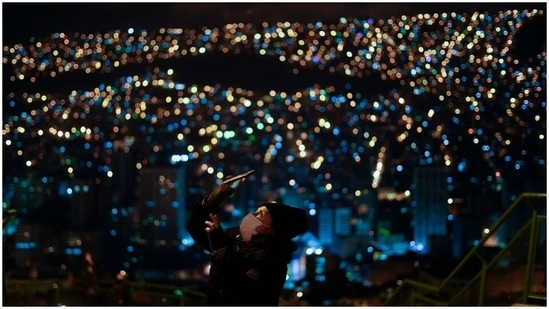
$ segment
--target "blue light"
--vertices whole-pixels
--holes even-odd
[[[66,248],[65,251],[66,254],[69,255],[80,255],[82,254],[82,250],[79,248]]]
[[[32,242],[17,242],[15,245],[16,248],[19,249],[31,249],[36,247],[36,243],[31,241]]]
[[[463,172],[465,171],[467,167],[466,162],[462,161],[463,162],[459,162],[458,165],[458,170],[459,172]]]

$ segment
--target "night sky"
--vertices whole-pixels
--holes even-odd
[[[180,27],[200,28],[204,26],[222,26],[227,23],[242,22],[258,24],[262,22],[285,21],[314,22],[320,20],[326,22],[334,21],[343,16],[350,16],[360,18],[388,18],[402,15],[448,11],[470,12],[475,10],[496,12],[500,10],[515,9],[540,8],[540,2],[461,2],[443,3],[427,2],[385,1],[383,2],[349,2],[345,3],[315,2],[302,3],[282,2],[259,3],[249,2],[201,2],[189,3],[173,2],[105,3],[101,2],[71,3],[44,3],[40,2],[28,3],[2,3],[3,44],[17,43],[31,36],[46,36],[54,32],[70,31],[83,32],[105,32],[116,28],[125,29],[129,27],[141,28]]]

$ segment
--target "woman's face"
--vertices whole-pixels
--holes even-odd
[[[263,224],[268,226],[272,226],[272,218],[270,213],[269,212],[267,207],[265,206],[260,206],[253,214],[256,218],[260,220]]]

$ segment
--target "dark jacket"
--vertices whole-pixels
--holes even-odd
[[[208,305],[277,306],[286,279],[287,265],[291,260],[292,252],[296,250],[296,245],[289,239],[279,239],[270,235],[255,235],[250,242],[246,243],[241,240],[238,227],[223,230],[222,228],[212,231],[209,236],[205,229],[205,221],[210,220],[209,213],[217,214],[220,204],[224,201],[235,191],[228,186],[223,193],[220,186],[218,188],[198,201],[190,215],[187,227],[190,234],[197,243],[211,253],[211,262],[208,286]]]

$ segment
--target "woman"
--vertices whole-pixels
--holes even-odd
[[[273,202],[260,204],[256,211],[245,216],[242,220],[240,226],[224,230],[220,225],[217,215],[220,205],[237,190],[246,178],[241,178],[234,186],[230,185],[232,177],[217,187],[213,192],[199,199],[191,213],[187,227],[190,234],[198,244],[211,253],[211,262],[207,294],[208,300],[208,305],[240,305],[277,306],[286,279],[288,263],[297,247],[291,239],[307,231],[308,220],[304,210],[286,205]]]

